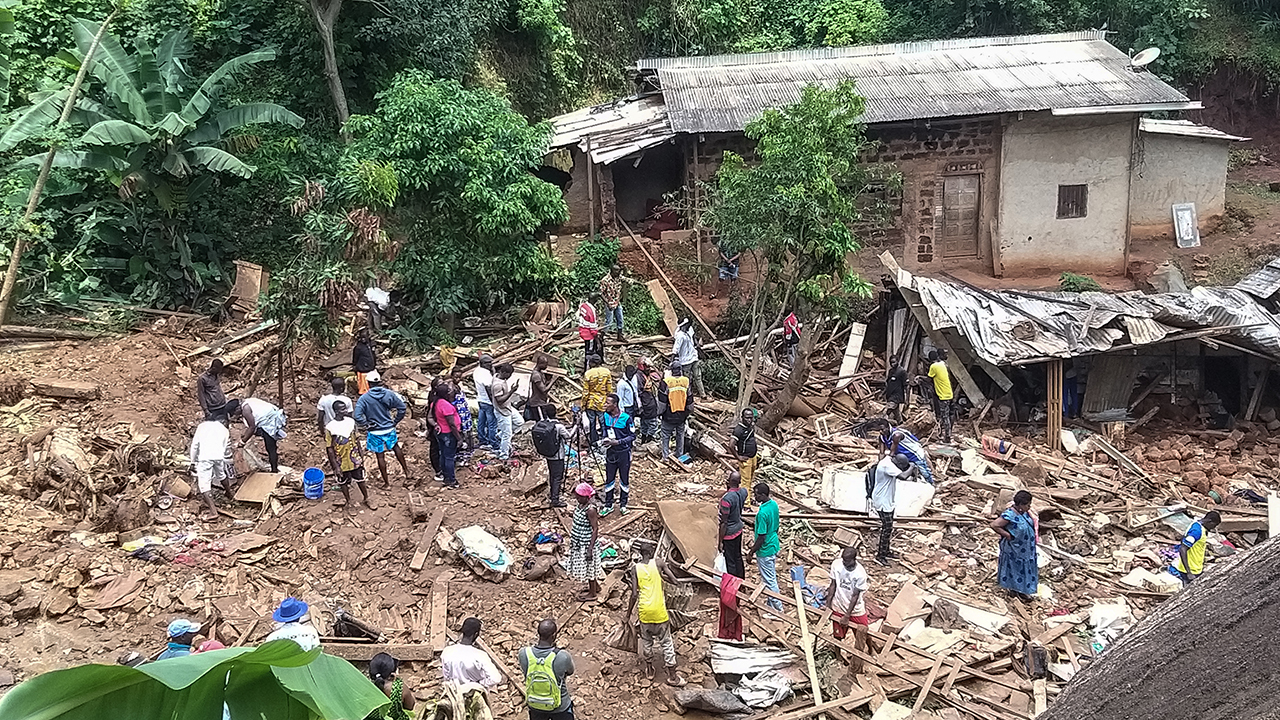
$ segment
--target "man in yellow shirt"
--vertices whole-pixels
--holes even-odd
[[[654,557],[656,545],[645,542],[635,545],[640,559],[635,563],[631,574],[632,590],[627,616],[629,623],[631,611],[638,606],[640,652],[646,678],[652,680],[655,676],[654,657],[655,645],[661,648],[667,676],[667,684],[673,687],[683,687],[687,681],[676,671],[676,654],[663,591],[663,579],[676,582],[663,561]]]
[[[944,348],[929,352],[930,367],[927,376],[932,379],[935,399],[935,415],[939,423],[942,435],[942,441],[949,444],[952,440],[952,420],[954,395],[949,371],[946,364],[947,352]]]
[[[593,451],[601,435],[602,417],[605,409],[607,396],[613,389],[613,379],[610,370],[603,366],[601,357],[592,354],[587,361],[589,368],[583,377],[583,391],[582,402],[589,421],[588,436]]]

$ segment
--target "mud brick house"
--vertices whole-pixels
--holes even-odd
[[[637,95],[555,118],[552,146],[568,153],[572,180],[566,194],[572,218],[568,230],[613,229],[617,217],[635,228],[667,193],[713,179],[727,149],[752,157],[743,128],[766,109],[796,102],[805,86],[853,79],[866,101],[866,129],[879,148],[868,160],[893,162],[904,177],[901,190],[888,197],[895,219],[880,241],[905,259],[906,268],[925,271],[962,267],[999,276],[1066,271],[1123,274],[1132,235],[1172,233],[1172,204],[1195,202],[1202,227],[1221,216],[1228,142],[1239,139],[1189,122],[1153,122],[1143,116],[1202,108],[1108,43],[1101,30],[1047,35],[982,38],[751,54],[639,60],[635,68]]]

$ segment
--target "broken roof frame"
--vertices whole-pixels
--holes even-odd
[[[930,331],[952,330],[963,338],[971,355],[997,366],[1017,366],[1088,355],[1131,350],[1144,346],[1190,339],[1213,338],[1215,343],[1280,362],[1280,320],[1246,292],[1234,287],[1197,287],[1187,292],[1145,294],[1137,291],[1115,294],[1103,292],[1070,293],[980,289],[962,282],[913,275],[903,269],[887,250],[879,257],[898,285],[918,293]]]

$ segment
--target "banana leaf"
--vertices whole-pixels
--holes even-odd
[[[0,718],[7,720],[96,720],[100,718],[126,718],[130,720],[221,720],[225,704],[232,720],[361,720],[390,701],[345,660],[323,654],[318,650],[304,651],[291,640],[277,640],[255,648],[231,648],[156,662],[136,668],[114,665],[87,665],[49,672],[22,683],[0,699]]]

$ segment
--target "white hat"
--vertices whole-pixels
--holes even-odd
[[[381,377],[377,370],[373,370],[366,374],[366,380],[372,383],[381,381]]]

